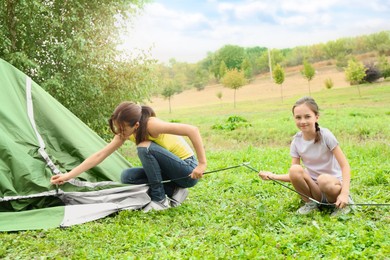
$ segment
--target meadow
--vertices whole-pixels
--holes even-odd
[[[332,218],[327,210],[303,216],[297,215],[296,211],[302,203],[297,194],[273,182],[260,180],[256,172],[245,167],[239,167],[234,169],[207,174],[191,191],[186,201],[179,207],[158,212],[124,211],[100,220],[63,229],[0,233],[0,259],[207,259],[390,259],[390,215],[388,206],[357,206],[352,214]],[[208,159],[208,171],[216,170],[248,162],[252,168],[282,173],[286,173],[290,165],[289,146],[292,137],[297,131],[290,108],[301,95],[294,95],[282,100],[274,98],[238,102],[235,110],[232,103],[226,103],[175,109],[173,113],[162,110],[158,111],[158,116],[164,120],[193,124],[199,127],[203,137]],[[320,107],[320,126],[328,128],[334,133],[349,161],[352,170],[351,193],[355,203],[390,203],[390,85],[388,81],[383,83],[360,85],[361,96],[359,96],[356,86],[316,91],[312,93]],[[133,145],[122,149],[122,154],[134,165],[139,165]]]

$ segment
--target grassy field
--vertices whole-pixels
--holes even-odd
[[[111,217],[70,228],[9,233],[0,233],[0,259],[217,259],[390,259],[390,207],[358,206],[353,214],[331,219],[327,210],[303,216],[295,214],[302,202],[295,193],[280,185],[259,180],[256,172],[242,166],[231,170],[218,172],[207,175],[190,191],[189,197],[181,207],[159,212],[123,211]],[[291,106],[301,96],[295,96],[284,100],[276,99],[239,102],[234,110],[232,104],[219,104],[208,106],[176,109],[172,114],[158,110],[158,117],[166,120],[198,125],[203,136],[208,158],[208,170],[215,170],[248,162],[256,169],[268,170],[278,173],[285,173],[290,166],[289,145],[292,137],[297,130],[291,116]],[[390,203],[390,84],[387,82],[360,86],[361,98],[355,86],[314,92],[313,96],[321,107],[320,126],[330,128],[338,139],[341,147],[348,158],[352,169],[351,193],[356,203]],[[139,164],[133,146],[121,151],[135,166]],[[229,121],[229,117],[247,120],[236,125]]]

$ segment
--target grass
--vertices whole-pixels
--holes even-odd
[[[69,228],[19,232],[0,233],[0,258],[9,259],[227,259],[390,259],[390,225],[389,207],[358,207],[353,214],[332,218],[324,211],[301,217],[295,213],[301,202],[295,193],[277,184],[260,180],[255,171],[241,167],[207,175],[192,189],[186,202],[180,207],[160,212],[123,211],[110,217]],[[203,135],[208,159],[208,170],[219,169],[247,162],[257,169],[269,170],[278,173],[285,173],[290,166],[289,145],[292,136],[297,130],[292,119],[290,108],[299,96],[283,100],[263,100],[237,103],[237,108],[233,110],[233,104],[227,104],[175,110],[173,114],[162,111],[156,111],[162,119],[198,125]],[[362,97],[358,96],[356,87],[320,91],[313,94],[321,109],[320,126],[329,128],[336,135],[352,169],[351,193],[356,203],[389,203],[390,165],[390,87],[388,83],[361,86]],[[237,128],[233,131],[213,129],[213,125],[228,124],[229,116],[237,116],[246,120],[251,125]],[[139,164],[133,146],[121,151],[135,166]]]

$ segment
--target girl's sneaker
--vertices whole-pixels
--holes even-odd
[[[310,201],[310,202],[305,203],[305,205],[298,209],[297,213],[303,215],[305,215],[317,210],[318,210],[318,205],[314,201]]]
[[[152,210],[157,210],[155,211],[164,210],[170,208],[170,205],[169,200],[170,199],[166,198],[161,201],[152,201],[147,205],[143,208],[144,213],[145,212],[148,212]]]
[[[337,217],[343,215],[345,215],[351,212],[352,211],[354,202],[353,201],[350,195],[349,198],[348,205],[346,207],[342,208],[335,208],[335,210],[331,213],[331,217]]]

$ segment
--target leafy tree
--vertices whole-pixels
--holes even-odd
[[[290,66],[295,66],[301,64],[303,60],[310,58],[309,53],[309,47],[307,46],[300,46],[296,47],[290,51],[288,53],[285,59],[285,65]]]
[[[173,80],[172,80],[168,82],[168,83],[163,89],[161,93],[161,95],[165,98],[163,99],[168,99],[169,107],[169,113],[171,113],[171,100],[174,95],[182,92],[182,90],[178,84]]]
[[[262,69],[258,67],[258,63],[257,61],[261,55],[265,52],[267,52],[267,48],[263,47],[251,47],[249,48],[245,48],[245,50],[246,56],[250,64],[252,71],[252,75],[254,74],[258,74],[261,70]]]
[[[226,73],[224,77],[222,78],[222,82],[223,86],[233,89],[234,89],[234,108],[236,108],[236,91],[247,83],[247,81],[245,77],[243,72],[238,70],[239,69],[229,69]]]
[[[0,16],[4,18],[0,28],[0,57],[6,60],[24,72],[97,132],[106,127],[106,119],[110,114],[116,104],[123,100],[122,93],[127,93],[126,98],[138,101],[148,98],[148,91],[154,85],[154,78],[151,69],[152,60],[148,59],[147,52],[131,60],[116,48],[120,42],[119,32],[125,29],[127,19],[135,15],[144,5],[144,1],[132,0],[74,1],[63,1],[59,0],[45,1],[34,0],[24,1],[5,0],[0,2]]]
[[[390,77],[390,65],[388,60],[386,56],[382,55],[381,55],[379,59],[379,63],[378,66],[380,70],[382,75],[384,78],[385,80],[388,77]]]
[[[309,92],[309,96],[311,96],[310,81],[314,78],[315,74],[315,69],[310,63],[305,60],[303,64],[303,70],[301,70],[301,73],[304,78],[308,80]]]
[[[368,40],[369,49],[378,51],[380,55],[385,55],[390,53],[390,31],[383,31],[369,35]]]
[[[349,81],[351,85],[355,85],[356,84],[358,89],[359,95],[360,97],[361,95],[359,85],[362,81],[366,74],[365,75],[365,70],[366,70],[363,64],[363,63],[357,61],[353,59],[352,59],[348,61],[348,66],[345,71],[345,73],[347,81]]]
[[[195,69],[195,78],[193,84],[198,91],[203,90],[207,84],[208,82],[209,74],[207,70],[203,69],[198,65],[197,65]]]
[[[285,79],[285,74],[284,70],[281,66],[280,64],[276,64],[276,65],[273,70],[273,78],[276,84],[280,85],[281,89],[281,99],[283,103],[283,85],[282,85]]]
[[[251,63],[250,63],[248,58],[245,58],[242,63],[241,65],[242,71],[243,71],[246,78],[249,79],[252,77],[252,68]]]
[[[225,75],[228,68],[227,67],[224,61],[221,61],[219,70],[219,74],[221,78]]]
[[[244,48],[239,46],[233,45],[225,45],[225,46],[218,50],[213,56],[213,67],[212,71],[213,71],[216,78],[219,79],[223,77],[220,73],[221,63],[224,62],[228,70],[229,69],[236,69],[240,70],[241,69],[241,65],[245,57],[245,53]]]

